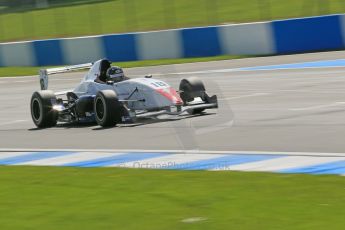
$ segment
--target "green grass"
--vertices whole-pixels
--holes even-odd
[[[113,65],[117,65],[122,67],[123,68],[141,67],[146,66],[153,66],[160,65],[177,64],[197,62],[202,62],[222,60],[242,58],[247,56],[237,56],[223,55],[221,56],[208,57],[194,58],[172,59],[149,60],[140,61],[124,62],[119,62],[113,63]],[[24,76],[28,76],[37,75],[40,68],[50,68],[48,67],[0,67],[0,77]]]
[[[107,168],[81,168],[31,167],[0,167],[0,229],[7,229],[159,229],[265,229],[342,229],[345,225],[345,195],[345,177],[335,176],[318,176],[228,172],[144,170]],[[182,220],[194,217],[202,217],[203,221],[192,223],[183,223]]]
[[[16,12],[5,11],[0,17],[0,41],[8,41],[28,39],[37,39],[97,34],[126,32],[133,31],[142,31],[182,27],[199,26],[226,23],[233,23],[259,21],[266,20],[319,15],[325,14],[342,13],[345,11],[345,4],[343,0],[318,1],[302,0],[291,0],[287,1],[277,0],[185,0],[177,0],[173,1],[161,0],[110,0],[92,4],[81,4],[56,6],[46,9],[23,11],[18,7]]]
[[[0,77],[6,77],[23,76],[27,76],[38,75],[38,70],[39,72],[40,67],[0,67]]]

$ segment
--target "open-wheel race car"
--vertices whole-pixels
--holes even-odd
[[[121,68],[111,66],[111,62],[105,59],[101,59],[93,63],[40,70],[40,80],[41,90],[33,93],[30,104],[32,120],[37,127],[42,128],[55,126],[59,122],[79,123],[88,122],[94,122],[103,127],[109,127],[114,126],[118,123],[130,123],[142,118],[155,118],[163,114],[178,116],[185,114],[196,114],[201,113],[206,109],[218,108],[217,95],[209,96],[206,92],[205,87],[201,80],[194,77],[180,80],[179,90],[173,89],[170,85],[160,80],[154,79],[150,76],[130,79],[125,76]],[[56,93],[48,89],[48,76],[53,74],[63,73],[83,69],[90,69],[81,82],[72,90]]]

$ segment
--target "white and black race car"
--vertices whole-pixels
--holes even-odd
[[[105,59],[101,59],[93,63],[65,67],[40,70],[40,80],[41,90],[33,93],[30,104],[32,120],[37,127],[42,128],[55,126],[59,122],[73,122],[77,123],[88,122],[94,122],[103,127],[115,126],[118,123],[123,123],[134,122],[138,119],[143,118],[156,118],[163,114],[178,116],[182,114],[196,114],[201,113],[206,109],[218,108],[217,96],[208,96],[203,83],[198,79],[194,77],[181,80],[178,91],[174,89],[168,84],[160,80],[154,79],[150,76],[146,76],[142,78],[125,79],[119,82],[109,81],[101,83],[96,80],[103,74],[105,74],[107,69],[111,68],[111,62]],[[82,69],[90,69],[82,81],[72,90],[61,93],[55,93],[48,89],[48,75],[54,74],[63,73]]]

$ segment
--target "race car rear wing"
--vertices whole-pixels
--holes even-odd
[[[47,90],[48,88],[48,76],[54,74],[64,73],[74,71],[86,69],[88,69],[92,67],[93,63],[88,63],[84,64],[76,65],[61,67],[46,69],[41,69],[39,70],[39,74],[41,90]]]

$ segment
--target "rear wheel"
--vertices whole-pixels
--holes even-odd
[[[195,77],[191,77],[191,78],[181,80],[179,88],[180,92],[180,96],[186,106],[188,102],[194,101],[194,98],[199,97],[203,100],[205,100],[205,87],[203,83],[200,79]],[[206,109],[195,109],[193,110],[188,110],[188,113],[193,114],[203,113],[202,112]]]
[[[33,93],[30,106],[32,119],[35,125],[40,128],[44,128],[51,127],[56,125],[58,116],[58,112],[54,110],[53,109],[53,103],[55,103],[56,99],[56,97],[52,91],[46,90],[42,90],[44,91],[38,91]]]
[[[109,127],[114,126],[119,122],[121,121],[121,113],[122,105],[118,100],[116,93],[112,90],[105,90],[98,92],[98,93],[95,98],[94,104],[94,108],[95,116],[97,124],[103,127]]]

